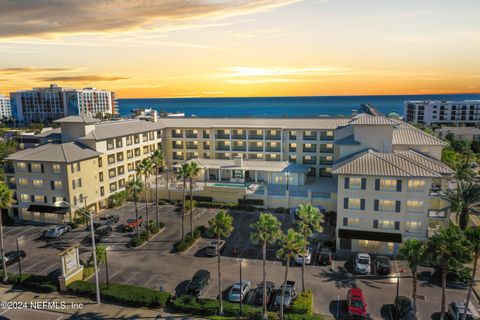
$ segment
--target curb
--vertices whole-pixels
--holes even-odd
[[[153,239],[161,233],[167,228],[165,227],[164,227],[160,229],[156,234],[152,235],[149,239],[139,246],[137,247],[131,247],[131,249],[135,250],[140,248],[147,244],[149,241]]]
[[[191,249],[192,248],[194,247],[196,243],[200,241],[202,238],[201,236],[195,240],[190,247],[185,250],[186,251],[176,252],[178,255],[182,255],[188,253]]]

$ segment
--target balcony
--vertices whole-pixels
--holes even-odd
[[[258,134],[254,131],[251,131],[249,134],[249,140],[263,140],[263,134]]]
[[[183,136],[182,132],[177,132],[173,131],[172,134],[172,138],[183,138]]]
[[[303,151],[305,153],[316,153],[316,148],[305,148],[304,146]]]
[[[195,132],[191,131],[187,131],[186,134],[186,138],[197,138],[198,136],[199,135]]]
[[[230,146],[224,145],[217,145],[216,150],[223,151],[230,151]]]
[[[246,151],[246,146],[236,146],[234,145],[232,149],[232,151]]]
[[[327,148],[321,147],[320,149],[320,153],[333,153],[334,151],[334,149],[332,148]]]
[[[280,148],[281,147],[267,147],[265,151],[268,152],[279,152],[281,151]]]
[[[187,149],[197,149],[198,147],[198,145],[194,143],[187,143]]]
[[[204,142],[203,145],[203,149],[205,150],[209,150],[210,148],[210,144],[206,142]]]
[[[291,134],[289,134],[289,140],[297,140],[297,135]]]
[[[281,140],[281,135],[279,134],[273,135],[267,134],[266,136],[266,140]]]
[[[320,140],[327,141],[332,141],[334,140],[334,136],[332,135],[321,134],[320,136]]]
[[[250,146],[248,150],[248,151],[253,152],[263,152],[263,147],[251,146]]]
[[[243,133],[237,131],[233,131],[232,136],[231,134],[232,139],[244,139],[242,140],[246,139],[246,133],[244,130]]]
[[[183,144],[173,144],[172,147],[174,149],[183,149]]]
[[[320,165],[331,165],[333,164],[333,160],[320,160]]]
[[[303,140],[315,140],[317,139],[317,135],[315,134],[309,135],[305,135],[304,133],[303,138]]]

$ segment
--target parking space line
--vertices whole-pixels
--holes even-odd
[[[216,282],[216,280],[212,280],[212,281],[205,291],[201,296],[201,298],[204,298],[210,290],[213,287]]]
[[[108,277],[110,278],[108,279],[111,279],[121,272],[121,270],[119,270]]]
[[[37,261],[37,262],[33,264],[28,267],[24,268],[22,268],[22,271],[26,271],[39,264],[45,261],[41,260],[41,261]]]
[[[56,269],[59,265],[59,263],[54,263],[56,264],[53,264],[49,266],[39,273],[41,275],[46,275],[50,272]]]
[[[123,282],[123,284],[127,284],[141,273],[139,272],[134,272],[133,274],[127,281]]]
[[[9,227],[9,230],[5,231],[4,234],[5,235],[10,235],[21,230],[21,227]]]

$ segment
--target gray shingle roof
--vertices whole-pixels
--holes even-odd
[[[76,142],[70,142],[68,143],[49,143],[33,148],[26,149],[12,154],[5,158],[7,160],[41,162],[53,162],[68,163],[93,158],[102,154]]]
[[[346,163],[341,164],[332,171],[334,174],[355,175],[383,176],[396,177],[440,177],[453,174],[453,170],[441,162],[411,150],[407,151],[395,151],[392,153],[380,153],[370,149],[358,155]]]
[[[99,122],[99,120],[92,117],[88,115],[79,115],[75,116],[70,116],[53,121],[56,123],[80,123],[91,124]]]
[[[393,120],[383,116],[373,116],[366,114],[362,113],[352,119],[349,123],[349,124],[356,125],[392,125],[392,126],[397,124],[397,122],[393,121]]]
[[[97,123],[95,126],[95,130],[84,137],[79,139],[92,140],[103,140],[111,138],[120,137],[129,135],[133,134],[137,134],[149,131],[162,129],[160,128],[164,127],[161,124],[148,121],[136,120],[124,120],[120,121],[116,121]]]
[[[163,124],[164,127],[177,128],[213,128],[217,127],[244,128],[252,128],[293,129],[291,130],[299,129],[312,130],[317,129],[332,130],[338,127],[347,125],[351,118],[343,118],[331,117],[317,118],[313,117],[309,118],[201,118],[177,117],[167,118],[169,117],[159,119],[159,123]]]

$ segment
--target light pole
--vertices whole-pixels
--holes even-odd
[[[108,245],[105,249],[105,263],[106,279],[107,287],[109,290],[109,280],[108,263],[108,249],[109,249]]]
[[[96,296],[97,304],[101,304],[100,295],[100,289],[99,284],[98,271],[95,240],[94,230],[93,219],[91,211],[86,212],[84,211],[87,211],[86,206],[86,197],[84,197],[85,203],[85,208],[80,208],[65,201],[59,201],[54,203],[57,204],[63,204],[71,208],[72,208],[76,209],[79,213],[89,217],[90,221],[91,240],[92,244],[92,253],[94,261],[94,268],[96,288]]]
[[[19,247],[19,241],[18,243],[19,238],[17,236],[16,239],[16,247],[18,259],[19,276],[18,283],[22,282],[21,281],[22,276],[21,261],[20,262],[21,258]]]
[[[289,188],[289,172],[287,169],[286,174],[286,189],[288,192]]]
[[[240,306],[239,317],[243,316],[242,315],[243,299],[243,292],[242,275],[242,260],[243,259],[239,258],[239,269],[240,287]]]

